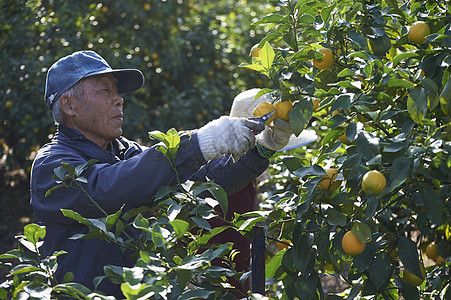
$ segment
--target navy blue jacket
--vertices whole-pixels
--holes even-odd
[[[159,187],[175,185],[177,181],[175,174],[166,158],[153,147],[147,148],[122,137],[111,142],[111,150],[107,151],[85,137],[78,131],[60,125],[52,141],[39,150],[32,167],[31,178],[31,205],[38,223],[46,226],[47,233],[44,240],[43,255],[51,255],[53,251],[64,250],[68,252],[58,258],[59,267],[56,275],[60,282],[66,272],[74,273],[75,281],[93,289],[92,281],[96,276],[103,275],[103,265],[132,266],[134,262],[128,260],[126,255],[114,244],[97,239],[75,240],[68,239],[76,233],[87,233],[87,227],[61,214],[60,208],[71,209],[88,218],[97,218],[105,216],[89,200],[83,192],[77,189],[60,188],[45,198],[45,193],[56,184],[52,177],[55,169],[63,162],[75,166],[85,163],[91,159],[97,159],[97,163],[89,167],[82,175],[89,181],[83,187],[107,213],[115,213],[125,203],[124,211],[142,205],[153,198]],[[199,147],[196,131],[192,131],[190,138],[182,137],[175,163],[181,182],[188,180],[203,181],[207,178],[221,185],[229,195],[238,191],[267,168],[269,161],[260,157],[254,149],[250,150],[235,163],[227,156],[206,162]],[[119,286],[111,284],[108,280],[104,280],[98,289],[109,295],[121,296]]]

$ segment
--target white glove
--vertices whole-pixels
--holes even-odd
[[[254,100],[254,96],[261,90],[257,88],[253,88],[245,91],[237,95],[234,99],[231,108],[230,112],[230,116],[235,117],[253,117],[253,112],[256,106],[263,102],[272,102],[273,100],[270,93],[268,93]]]
[[[273,120],[272,124],[266,126],[265,130],[256,136],[257,141],[266,148],[272,150],[276,151],[284,148],[289,142],[290,138],[293,133],[289,123],[290,122],[277,118]]]
[[[264,125],[258,122],[242,118],[222,116],[218,119],[212,121],[202,127],[198,131],[198,137],[199,145],[204,157],[207,161],[221,156],[225,154],[231,154],[234,161],[236,161],[251,148],[255,146],[256,139],[253,131],[260,132],[264,129]]]

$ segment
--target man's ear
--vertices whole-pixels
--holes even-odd
[[[60,108],[64,115],[72,116],[75,115],[75,111],[74,102],[72,102],[77,100],[72,97],[62,96],[59,101],[60,101]]]

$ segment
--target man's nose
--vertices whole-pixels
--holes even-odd
[[[120,94],[116,93],[114,99],[114,106],[118,106],[122,107],[124,102],[124,101]]]

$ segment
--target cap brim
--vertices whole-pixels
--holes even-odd
[[[144,77],[141,71],[134,69],[108,69],[110,70],[105,70],[89,74],[89,77],[92,76],[111,73],[116,77],[117,81],[117,86],[119,94],[124,94],[129,93],[135,91],[139,89],[143,86],[144,82]]]
[[[316,140],[317,136],[314,130],[310,130],[304,129],[299,135],[299,136],[292,135],[288,143],[283,149],[277,151],[279,151],[292,150],[310,143]]]

